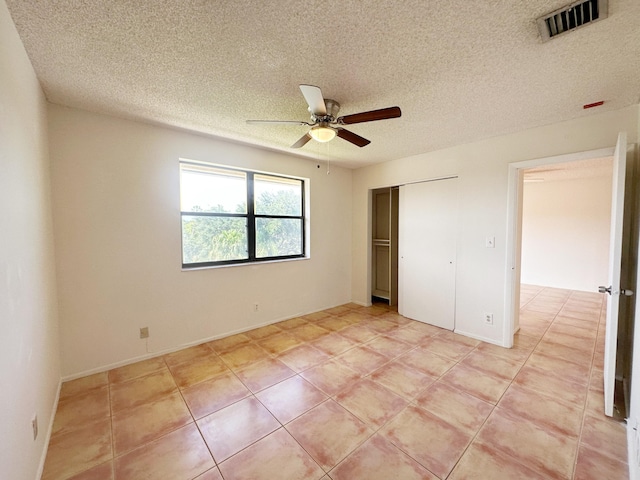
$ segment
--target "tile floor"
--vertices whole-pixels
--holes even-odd
[[[391,309],[380,306],[366,308],[350,304],[272,325],[63,384],[43,476],[45,480],[133,479],[268,480],[447,479],[627,479],[625,426],[602,416],[603,300],[602,295],[523,285],[520,328],[513,350],[500,348],[401,317]]]

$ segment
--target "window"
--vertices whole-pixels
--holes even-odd
[[[220,265],[305,257],[304,181],[300,179],[223,167],[180,162],[180,195],[182,226],[182,264],[184,268]]]

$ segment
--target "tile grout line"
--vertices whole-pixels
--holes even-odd
[[[447,476],[447,478],[451,475],[460,461],[461,461],[465,454],[478,436],[480,432],[491,416],[498,408],[498,405],[506,393],[508,389],[512,386],[515,379],[525,365],[552,324],[554,323],[555,319],[566,303],[569,297],[569,295],[567,298],[554,316],[554,320],[551,321],[538,341],[531,350],[527,357],[509,383],[507,387],[493,406],[491,412],[486,417],[469,442]],[[515,462],[525,467],[533,470],[537,472],[537,469],[533,469],[524,464],[517,459],[512,457],[508,452],[504,452],[500,448],[496,448],[502,453],[510,457]],[[544,289],[544,288],[534,296],[527,304],[537,297]],[[534,425],[538,425],[535,422]]]
[[[207,449],[214,463],[215,468],[217,468],[221,476],[223,476],[219,468],[218,463],[215,458],[208,444],[205,439],[199,424],[198,424],[193,412],[189,406],[183,394],[182,389],[178,384],[171,370],[165,360],[165,364],[169,370],[176,385],[181,398],[187,408],[192,419],[194,425],[198,431],[199,435]],[[194,479],[208,471],[208,470],[197,475]],[[209,347],[212,351],[214,350]]]
[[[575,455],[572,472],[572,478],[576,477],[575,476],[578,463],[578,459],[580,452],[580,448],[582,444],[582,435],[584,428],[584,424],[588,413],[587,408],[589,400],[589,393],[591,389],[591,379],[593,372],[596,355],[600,324],[602,320],[602,312],[604,303],[604,299],[601,299],[600,313],[598,319],[596,331],[596,337],[591,358],[589,373],[589,380],[587,386],[587,393],[583,405],[583,409]]]
[[[379,432],[384,426],[392,421],[395,416],[390,419],[382,425],[374,429],[366,422],[337,401],[337,395],[347,388],[343,389],[331,395],[320,387],[310,382],[314,387],[318,389],[328,397],[317,405],[307,410],[285,424],[281,424],[283,428],[287,431],[307,454],[313,459],[310,453],[297,440],[286,427],[288,425],[312,409],[330,400],[334,402],[340,407],[366,425],[371,434],[366,437],[363,441],[359,443],[346,455],[338,463],[327,470],[320,466],[320,469],[330,478],[329,472],[333,470],[350,456],[354,452]],[[361,374],[347,366],[344,367],[359,375],[359,380],[368,378],[372,373],[394,361],[401,356],[420,347],[420,345],[415,345],[405,351],[391,358],[387,357],[387,362],[366,374]],[[360,342],[356,345],[336,354],[331,354],[330,358],[326,363],[335,360],[340,356],[355,348],[362,347],[385,335],[383,334],[389,332],[379,332],[375,329],[376,335],[365,342]],[[411,459],[417,462],[417,460],[412,457],[396,445],[397,448]],[[305,381],[309,381],[299,374],[303,372],[299,372],[295,374]],[[412,323],[408,323],[398,328],[398,329],[408,327]],[[338,333],[340,330],[336,330],[331,333]],[[312,366],[305,370],[305,371],[315,367]],[[426,469],[426,467],[418,462],[421,465]],[[386,387],[382,386],[381,387],[386,389]],[[404,409],[403,408],[396,416]],[[411,402],[406,405],[409,406]],[[264,405],[267,410],[269,409]]]
[[[552,321],[549,324],[532,350],[526,361],[532,356],[538,346],[549,331],[551,327],[555,322],[560,313],[566,305],[569,300],[571,296],[570,292],[562,304],[562,305],[554,316]],[[580,441],[581,433],[582,426],[581,425],[577,440],[576,449],[574,455],[574,460],[570,478],[574,479],[573,478],[575,474],[575,466],[577,462],[578,453]],[[545,289],[544,287],[534,298],[538,297]],[[586,404],[583,407],[583,416],[586,408]],[[595,353],[595,346],[594,351]]]
[[[456,467],[460,462],[478,436],[480,432],[491,416],[495,412],[498,407],[498,404],[506,392],[510,387],[512,385],[515,378],[524,366],[535,349],[535,345],[533,348],[512,378],[502,394],[495,404],[492,404],[491,410],[482,422],[482,423],[477,429],[449,472],[445,478],[447,478],[454,472]],[[482,343],[478,345],[464,357],[461,361],[478,348]],[[519,464],[526,467],[527,466],[516,460],[512,459]],[[463,392],[476,398],[478,398],[469,393]],[[438,380],[443,377],[441,376]],[[500,451],[504,454],[505,452]],[[459,361],[456,365],[460,363]]]
[[[598,325],[596,328],[596,339],[592,347],[592,353],[589,367],[588,382],[586,387],[587,391],[582,407],[582,413],[579,431],[577,437],[574,459],[572,469],[571,478],[574,478],[577,466],[580,447],[582,444],[582,435],[585,419],[588,414],[587,409],[589,394],[591,383],[591,377],[593,372],[595,357],[596,359],[597,341],[599,334],[599,327],[602,320],[603,300],[601,299],[600,313],[598,317]],[[549,329],[555,322],[561,311],[571,298],[573,292],[571,292],[554,318],[538,343],[538,345]]]
[[[275,432],[283,428],[310,457],[317,464],[315,460],[310,454],[287,429],[287,425],[317,406],[330,400],[334,401],[344,410],[367,425],[370,434],[352,449],[337,463],[326,470],[322,466],[318,467],[330,478],[329,472],[342,463],[364,444],[376,435],[381,435],[381,431],[409,406],[422,409],[417,403],[417,398],[434,384],[442,380],[445,375],[474,353],[481,352],[480,348],[483,343],[481,342],[475,345],[461,357],[457,360],[429,351],[433,355],[455,362],[437,377],[428,375],[436,379],[411,398],[400,395],[374,380],[372,376],[375,372],[395,362],[404,355],[425,347],[424,343],[438,337],[442,337],[447,340],[444,336],[449,332],[444,330],[420,339],[419,343],[413,344],[395,338],[389,333],[405,329],[414,324],[421,323],[416,321],[412,321],[386,331],[380,330],[372,330],[376,335],[365,341],[357,341],[345,351],[330,355],[324,362],[310,366],[299,371],[290,367],[280,359],[281,355],[299,346],[305,345],[312,346],[311,341],[303,340],[296,336],[302,343],[290,347],[284,350],[273,353],[256,343],[273,335],[257,339],[250,338],[248,344],[252,344],[264,350],[268,356],[259,361],[274,360],[282,363],[295,373],[290,376],[264,388],[254,391],[238,376],[237,369],[241,371],[242,367],[232,368],[222,356],[208,342],[204,342],[216,358],[220,360],[233,375],[248,391],[249,395],[231,403],[210,413],[209,415],[249,398],[253,397],[259,404],[265,408],[278,423],[279,427],[254,441],[229,457],[225,461],[241,452]],[[310,382],[300,374],[324,363],[332,361],[339,361],[339,357],[350,351],[361,347],[366,348],[385,357],[385,362],[364,375],[343,364],[358,375],[358,381],[367,379],[407,401],[407,405],[385,422],[378,426],[364,421],[337,400],[337,396],[348,387],[332,395],[328,394],[311,382],[313,386],[328,396],[321,403],[306,410],[296,417],[290,420],[285,424],[278,419],[257,396],[258,393],[293,378],[297,377],[304,381]],[[554,315],[551,321],[537,339],[500,396],[492,406],[491,410],[477,429],[445,478],[449,477],[466,454],[471,446],[476,440],[479,433],[504,397],[509,388],[514,384],[514,380],[522,370],[555,323],[562,310],[571,299],[571,292],[564,300],[562,305]],[[389,338],[410,347],[408,349],[388,357],[369,345],[381,338]],[[183,393],[183,388],[179,386],[177,380],[163,355],[163,365],[167,368],[183,402],[187,407],[192,421],[195,425],[211,456],[217,469],[222,477],[219,465],[207,443],[193,412],[187,403]],[[112,385],[107,372],[107,379],[111,436],[111,443],[112,453],[110,461],[113,469],[115,469],[116,452],[115,447],[113,406],[111,400],[111,393]],[[582,406],[583,412],[572,471],[572,478],[575,474],[580,446],[582,442],[582,431],[587,413],[587,406],[589,399],[587,394]],[[591,385],[591,376],[593,372],[599,335],[599,329],[602,322],[602,312],[603,308],[601,303],[601,314],[598,319],[598,324],[596,328],[596,339],[591,356],[589,373],[588,392]],[[125,455],[168,435],[178,429],[184,427],[183,425],[165,433],[121,455]],[[365,324],[365,319],[357,322],[353,322],[346,326],[336,330],[329,330],[330,334],[337,334],[345,328],[359,324]],[[428,469],[399,446],[391,442],[402,453],[424,467]],[[530,300],[520,308],[524,307],[544,292],[544,287]],[[342,315],[332,314],[322,319],[340,318]],[[383,313],[383,315],[369,316],[368,320],[374,320],[387,314]],[[210,380],[206,379],[189,385],[186,388]],[[280,328],[280,332],[276,332],[272,335],[280,333],[291,333],[287,330]],[[422,373],[422,371],[402,363],[400,364]],[[473,394],[460,390],[464,394],[477,398]],[[317,321],[305,321],[311,325],[315,325]],[[131,381],[146,375],[141,375],[128,380]],[[488,351],[485,355],[493,356],[492,352]],[[456,386],[451,386],[454,390],[459,390]],[[497,358],[508,359],[496,355]],[[525,465],[514,459],[520,465]],[[475,367],[466,365],[470,368],[475,369]],[[254,364],[250,361],[247,365]],[[206,472],[200,472],[199,476]],[[343,314],[348,315],[349,311]],[[232,350],[238,347],[234,346]]]
[[[318,390],[327,395],[327,398],[317,405],[307,410],[285,424],[280,421],[256,395],[257,392],[253,392],[246,383],[241,380],[238,376],[234,368],[232,368],[221,356],[220,358],[234,375],[245,387],[249,391],[251,395],[239,400],[216,411],[219,411],[230,406],[239,402],[247,398],[252,397],[264,407],[275,420],[279,423],[280,427],[273,431],[255,440],[248,445],[243,448],[226,459],[221,463],[231,458],[250,447],[259,441],[265,438],[281,428],[284,429],[309,456],[325,475],[328,475],[328,471],[324,470],[304,447],[298,441],[289,431],[286,427],[286,425],[292,422],[297,418],[303,415],[313,408],[317,407],[317,406],[330,400],[334,400],[328,393],[323,391],[318,387],[314,385],[314,387],[320,389]],[[301,378],[304,381],[308,381],[299,374],[302,372],[295,372],[295,374],[274,384],[264,388],[258,391],[262,391],[272,387],[292,378],[297,377]],[[270,358],[277,360],[278,356],[277,354],[271,354],[270,352],[266,352],[270,354]],[[222,474],[219,468],[219,464],[213,456],[213,452],[210,452],[221,474]],[[263,348],[253,339],[248,343],[253,343],[260,348]],[[285,351],[295,348],[295,346],[294,346],[279,353],[287,352]],[[351,349],[356,347],[357,345],[339,354],[340,355]],[[337,355],[332,355],[329,361],[333,359]],[[362,443],[366,442],[370,437],[368,437]],[[303,344],[309,343],[307,341],[303,341]],[[332,334],[338,331],[330,331]],[[268,336],[263,338],[268,338],[273,335]],[[359,444],[354,450],[359,448]],[[345,458],[353,452],[351,451]],[[314,367],[312,365],[309,369]],[[308,322],[315,325],[314,321],[314,323]],[[350,411],[349,414],[353,415]],[[242,367],[237,367],[240,369]],[[340,405],[343,409],[342,405]],[[212,412],[212,414],[216,412]],[[275,335],[276,333],[272,334]],[[206,439],[205,442],[206,445]]]
[[[600,337],[600,331],[599,327],[604,319],[606,325],[606,297],[604,297],[600,310],[601,312],[598,321],[598,327],[596,337],[596,343],[594,349],[594,354],[592,358],[592,362],[589,374],[589,382],[587,394],[587,398],[585,404],[585,408],[581,423],[580,434],[578,446],[578,454],[581,446],[585,446],[590,449],[594,449],[589,445],[582,442],[582,433],[584,429],[585,421],[589,415],[586,406],[588,403],[588,395],[591,390],[591,377],[593,373],[595,356],[596,354],[598,338]],[[621,460],[611,457],[608,453],[602,452],[602,455],[611,460],[618,462]],[[577,468],[577,454],[576,457],[576,464],[573,468]],[[628,466],[628,458],[626,462],[621,462]]]
[[[578,434],[576,446],[574,452],[574,459],[571,472],[571,479],[573,479],[575,475],[575,471],[578,459],[579,448],[581,441],[582,432],[582,428],[584,420],[584,416],[586,413],[586,403],[588,399],[588,391],[589,383],[587,386],[587,394],[583,402],[582,413],[582,420]],[[571,293],[570,293],[560,309],[558,311],[554,318],[545,332],[541,338],[539,344],[552,326],[555,322],[558,316],[567,303],[571,297]],[[594,344],[592,355],[592,363],[593,361],[593,357],[595,354],[595,346]],[[589,379],[591,374],[591,364],[589,371]]]
[[[390,423],[410,406],[423,410],[437,417],[441,420],[450,425],[448,421],[442,418],[438,415],[422,408],[417,402],[417,398],[434,384],[441,380],[447,373],[460,364],[465,359],[475,351],[477,351],[482,342],[476,345],[463,356],[457,360],[441,355],[436,352],[429,352],[441,358],[455,362],[450,367],[439,375],[433,383],[427,386],[414,396],[405,407],[376,430],[376,434],[386,425]],[[498,403],[496,403],[481,425],[472,437],[454,464],[447,477],[452,473],[455,468],[475,439],[480,430],[491,414],[495,409]],[[387,439],[397,448],[410,458],[437,477],[435,473],[430,470],[417,459],[413,457],[410,453],[405,451],[400,445],[396,445],[391,439]],[[449,386],[453,389],[467,395],[478,398],[470,393],[460,390],[455,386]],[[425,340],[434,338],[446,334],[447,330],[443,331],[429,337]],[[415,350],[425,345],[417,345],[407,352]],[[479,399],[484,402],[490,404],[492,403]],[[458,427],[451,425],[457,429]],[[473,367],[468,367],[474,369]]]

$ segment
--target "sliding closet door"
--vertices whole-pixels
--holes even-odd
[[[456,225],[457,209],[457,178],[405,185],[400,187],[399,220],[399,313],[406,317],[451,330],[454,328],[455,298]]]

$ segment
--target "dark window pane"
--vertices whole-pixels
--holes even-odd
[[[254,181],[255,213],[258,215],[273,215],[302,216],[302,181],[294,179],[284,178],[265,175],[255,174]]]
[[[246,173],[238,171],[192,165],[181,165],[181,211],[186,212],[240,213],[246,213]]]
[[[302,255],[302,220],[295,219],[256,218],[256,258],[296,255]]]
[[[211,262],[244,259],[248,259],[247,225],[246,218],[197,216],[182,216],[183,263],[187,264],[192,263]]]

